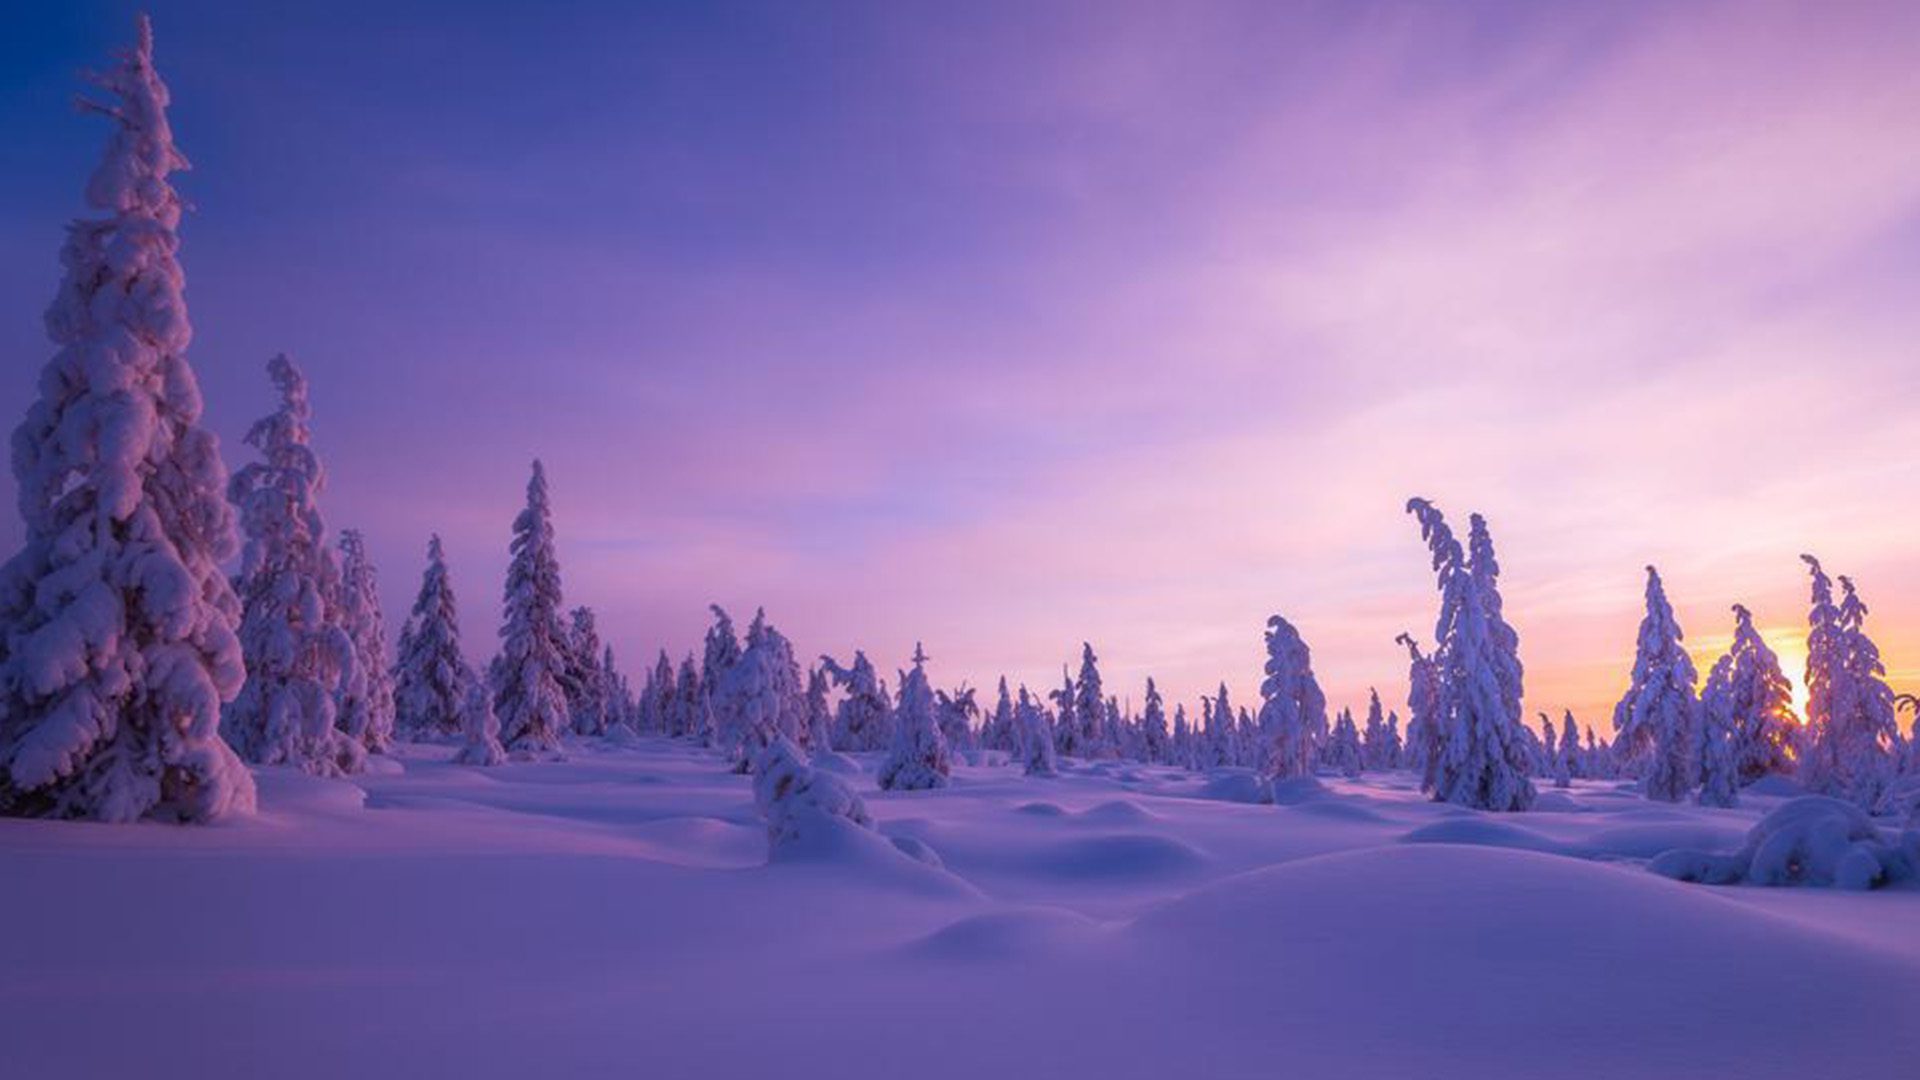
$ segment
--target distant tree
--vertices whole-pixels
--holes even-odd
[[[1364,767],[1371,770],[1385,770],[1393,767],[1393,755],[1387,748],[1388,731],[1382,703],[1376,690],[1370,688],[1368,710],[1362,733],[1362,758]]]
[[[937,690],[935,708],[937,725],[951,750],[966,750],[975,746],[974,723],[979,714],[974,690],[963,685],[951,692]]]
[[[566,649],[560,683],[565,695],[572,731],[583,736],[603,735],[612,721],[607,674],[603,664],[603,644],[598,634],[595,616],[590,607],[578,606],[572,610],[565,640]]]
[[[821,657],[823,669],[845,692],[836,712],[834,749],[849,751],[868,751],[885,748],[891,741],[893,730],[892,710],[884,684],[878,678],[875,670],[863,651],[856,650],[851,667],[843,667],[828,657]]]
[[[341,607],[343,623],[355,652],[354,676],[343,687],[338,706],[341,728],[370,752],[382,753],[392,744],[395,725],[394,689],[388,660],[385,622],[378,594],[377,572],[366,554],[363,536],[356,530],[342,530],[339,542],[341,574]]]
[[[1394,639],[1407,648],[1410,656],[1408,702],[1410,711],[1406,727],[1403,756],[1404,763],[1422,776],[1422,790],[1431,792],[1437,784],[1438,747],[1442,698],[1438,672],[1432,659],[1423,655],[1417,641],[1404,631]]]
[[[263,458],[236,471],[229,485],[229,497],[238,509],[246,541],[236,585],[244,609],[239,633],[247,668],[247,681],[222,718],[222,731],[243,757],[260,764],[288,764],[321,776],[359,771],[364,759],[364,745],[339,730],[339,697],[359,680],[356,652],[345,625],[340,564],[327,542],[317,500],[326,476],[310,445],[307,382],[299,370],[283,353],[269,362],[268,371],[280,393],[280,408],[254,424],[245,439]]]
[[[570,716],[562,682],[568,659],[569,641],[561,619],[562,595],[545,471],[536,459],[527,488],[526,505],[514,522],[509,565],[503,591],[501,651],[490,666],[489,679],[505,748],[514,755],[537,756],[556,753]]]
[[[707,688],[702,685],[695,661],[690,653],[682,661],[678,673],[669,714],[671,721],[671,733],[674,737],[704,740],[711,726],[711,712],[708,702]]]
[[[1170,737],[1163,699],[1152,677],[1147,680],[1142,718],[1140,727],[1142,760],[1151,764],[1164,764],[1169,761],[1170,749]]]
[[[1176,704],[1172,730],[1170,751],[1173,763],[1188,769],[1194,769],[1197,765],[1192,728],[1187,719],[1183,704]]]
[[[805,708],[806,712],[806,733],[805,748],[817,751],[831,750],[832,741],[833,717],[829,701],[830,684],[824,669],[817,666],[808,671]]]
[[[1071,721],[1074,726],[1074,746],[1070,749],[1063,748],[1063,752],[1088,757],[1110,756],[1112,751],[1103,722],[1106,715],[1104,690],[1095,655],[1089,643],[1084,643],[1078,676],[1073,685],[1074,694]]]
[[[1363,769],[1363,755],[1359,731],[1350,710],[1342,709],[1332,729],[1327,757],[1329,766],[1349,778],[1358,777]]]
[[[214,435],[201,425],[202,399],[185,352],[191,336],[177,251],[182,202],[167,177],[186,162],[174,146],[166,116],[169,93],[153,66],[151,26],[141,17],[136,45],[93,80],[116,100],[87,107],[116,126],[87,190],[87,203],[104,215],[71,223],[61,259],[67,272],[44,323],[58,351],[40,372],[39,395],[13,434],[12,464],[26,542],[0,570],[0,814],[123,822],[146,818],[199,822],[255,808],[253,778],[219,734],[219,712],[243,685],[239,603],[219,567],[237,548],[231,509],[222,496],[227,476]]]
[[[757,612],[740,654],[718,668],[720,683],[709,696],[714,718],[714,745],[732,761],[735,771],[745,773],[776,738],[784,738],[797,744],[805,735],[805,704],[790,644],[766,619],[763,610]]]
[[[1385,768],[1396,769],[1402,767],[1404,755],[1404,746],[1400,730],[1400,721],[1396,711],[1389,710],[1386,727],[1384,759],[1387,763]]]
[[[1431,553],[1442,599],[1435,635],[1440,644],[1434,658],[1440,692],[1432,754],[1433,793],[1436,800],[1488,810],[1524,810],[1531,806],[1535,793],[1528,775],[1526,731],[1519,714],[1517,637],[1503,630],[1491,541],[1484,534],[1484,523],[1476,523],[1475,552],[1484,566],[1471,566],[1440,512],[1424,499],[1411,499],[1407,509],[1417,517]]]
[[[737,662],[743,651],[729,614],[716,603],[709,607],[715,621],[706,633],[700,677],[701,684],[710,693],[718,689],[727,669]]]
[[[946,787],[951,769],[948,746],[935,716],[935,701],[925,673],[926,654],[917,643],[912,668],[901,673],[893,744],[879,771],[878,783],[885,790],[917,790]]]
[[[1579,778],[1585,775],[1584,758],[1580,743],[1580,735],[1571,710],[1565,710],[1558,745],[1559,757],[1555,777],[1556,786],[1568,787],[1572,778]],[[1559,782],[1564,774],[1569,783]]]
[[[507,759],[507,754],[499,739],[499,724],[493,708],[493,696],[477,678],[468,683],[463,709],[462,722],[465,740],[453,759],[454,763],[482,767],[489,767],[501,764]]]
[[[1325,698],[1312,674],[1309,649],[1291,623],[1277,614],[1269,618],[1265,635],[1267,658],[1261,690],[1262,701],[1258,729],[1264,748],[1258,757],[1267,774],[1277,779],[1311,775],[1315,759],[1312,736],[1318,717],[1325,715]],[[1224,701],[1225,686],[1220,689]]]
[[[1020,740],[1020,754],[1025,774],[1030,776],[1053,777],[1058,773],[1055,749],[1055,739],[1048,716],[1031,697],[1024,684],[1020,689],[1016,716]]]
[[[982,733],[982,746],[987,749],[1016,752],[1019,745],[1019,738],[1011,696],[1005,675],[998,679],[996,705]]]
[[[394,675],[396,728],[404,738],[415,739],[452,736],[463,731],[468,690],[478,680],[462,652],[457,605],[438,534],[429,539],[427,564],[416,600],[401,633]]]

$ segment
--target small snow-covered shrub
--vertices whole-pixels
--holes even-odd
[[[500,728],[494,709],[490,692],[478,679],[468,684],[463,711],[463,723],[466,740],[453,759],[454,763],[485,767],[497,766],[507,760],[507,754],[498,737]]]
[[[1670,850],[1653,859],[1649,867],[1653,872],[1679,880],[1715,884],[1732,884],[1829,886],[1858,891],[1910,878],[1920,861],[1920,832],[1910,831],[1889,842],[1863,811],[1850,803],[1824,796],[1802,796],[1779,806],[1753,827],[1739,851],[1726,855],[1688,850]]]
[[[934,698],[924,671],[926,655],[917,645],[913,668],[901,674],[901,687],[893,745],[878,774],[879,786],[888,790],[925,790],[947,787],[951,769],[949,747],[935,717]]]
[[[861,799],[833,774],[810,767],[798,747],[785,737],[776,737],[759,757],[754,787],[756,802],[767,823],[770,855],[776,854],[784,847],[800,844],[834,828],[835,820],[871,830],[874,824]]]

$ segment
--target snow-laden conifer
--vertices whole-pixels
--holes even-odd
[[[805,699],[806,736],[803,748],[818,752],[830,750],[832,742],[833,715],[829,699],[830,685],[825,670],[817,666],[808,671]]]
[[[238,509],[245,542],[236,588],[244,609],[239,634],[247,668],[247,681],[222,718],[222,732],[244,758],[262,764],[288,764],[322,776],[358,771],[364,760],[364,746],[339,728],[339,700],[359,681],[357,654],[345,625],[340,564],[327,542],[317,500],[326,475],[310,444],[307,380],[284,353],[269,361],[268,371],[280,393],[280,408],[253,424],[245,439],[262,457],[236,471],[229,484],[229,497]]]
[[[346,630],[354,646],[357,673],[340,702],[341,727],[351,737],[358,738],[369,752],[384,752],[392,743],[396,722],[395,690],[387,653],[387,640],[384,616],[379,599],[377,573],[366,552],[364,540],[358,530],[343,530],[339,541],[341,572],[341,608]]]
[[[729,614],[717,604],[712,604],[709,609],[716,620],[706,633],[700,676],[701,685],[711,694],[718,689],[727,669],[737,662],[743,651]]]
[[[1105,752],[1110,750],[1103,723],[1106,714],[1104,689],[1095,654],[1089,643],[1083,643],[1083,651],[1077,678],[1073,682],[1073,700],[1072,721],[1075,726],[1074,738],[1078,748],[1068,752],[1091,758],[1109,756]]]
[[[1164,764],[1170,761],[1171,739],[1162,695],[1158,690],[1153,677],[1148,677],[1140,726],[1140,747],[1143,761],[1150,764]]]
[[[1710,715],[1730,739],[1735,774],[1739,783],[1749,783],[1766,775],[1792,771],[1792,750],[1798,725],[1793,714],[1791,684],[1780,667],[1777,657],[1758,632],[1748,609],[1736,604],[1733,608],[1737,623],[1731,648],[1711,668],[1700,698],[1704,717]]]
[[[757,612],[740,654],[714,670],[720,671],[720,682],[710,695],[713,710],[715,746],[734,763],[736,771],[747,772],[772,740],[783,737],[797,744],[804,737],[805,705],[790,644],[765,618],[764,608]]]
[[[1630,686],[1615,709],[1615,728],[1624,735],[1631,760],[1638,762],[1645,792],[1650,799],[1673,802],[1686,798],[1698,778],[1698,708],[1695,693],[1695,671],[1656,568],[1647,566],[1646,613],[1640,626]]]
[[[568,636],[561,620],[562,594],[545,472],[538,459],[533,464],[524,507],[514,521],[510,561],[503,592],[501,650],[488,671],[502,740],[508,752],[529,757],[556,753],[569,718],[562,681],[568,660]]]
[[[1804,555],[1813,577],[1807,671],[1809,747],[1802,778],[1810,790],[1847,800],[1867,810],[1874,809],[1893,778],[1899,737],[1893,695],[1884,678],[1884,667],[1876,646],[1863,629],[1867,609],[1848,577],[1839,577],[1845,597],[1837,607],[1833,602],[1831,584],[1817,560]]]
[[[70,224],[62,257],[66,275],[44,321],[57,352],[41,371],[38,397],[14,432],[12,462],[26,543],[0,570],[0,814],[128,821],[145,817],[199,821],[254,808],[253,779],[219,734],[220,711],[243,683],[239,604],[219,565],[237,546],[217,440],[201,423],[202,401],[185,352],[191,337],[177,252],[182,203],[167,177],[187,163],[174,146],[167,118],[168,90],[153,67],[151,26],[141,17],[136,45],[94,81],[115,100],[89,107],[115,124],[105,155],[87,187],[87,203],[103,215]]]
[[[971,687],[962,686],[951,692],[941,691],[936,692],[936,721],[946,742],[951,750],[962,751],[973,748],[975,740],[973,723],[980,713],[975,698],[975,691]]]
[[[461,717],[464,739],[453,760],[457,764],[484,767],[499,765],[507,759],[507,754],[499,739],[499,724],[493,706],[493,696],[484,684],[476,678],[468,684]]]
[[[1020,742],[1019,751],[1025,774],[1029,776],[1052,777],[1058,774],[1055,746],[1056,740],[1049,718],[1023,685],[1019,691],[1019,700],[1016,710],[1016,719]]]
[[[948,746],[937,722],[934,697],[925,672],[926,654],[917,643],[912,668],[900,673],[900,687],[893,744],[878,773],[879,786],[889,790],[921,790],[946,786],[951,769]]]
[[[1571,783],[1561,783],[1562,775],[1569,780],[1584,776],[1583,757],[1580,742],[1580,734],[1571,711],[1565,710],[1557,748],[1559,757],[1554,775],[1556,786],[1568,787]]]
[[[567,702],[570,725],[575,734],[594,736],[604,734],[612,720],[607,671],[604,666],[604,647],[597,630],[597,621],[591,608],[579,605],[570,614],[565,640],[565,662],[560,681]]]
[[[1436,769],[1439,761],[1437,749],[1441,729],[1439,713],[1442,705],[1438,671],[1432,658],[1423,655],[1418,642],[1409,634],[1403,632],[1394,639],[1409,651],[1408,703],[1410,711],[1405,730],[1403,757],[1405,765],[1422,776],[1422,790],[1432,791],[1437,781]]]
[[[1389,734],[1382,702],[1376,689],[1370,688],[1367,714],[1362,734],[1362,760],[1365,768],[1378,771],[1393,768],[1397,755],[1397,746],[1389,749]],[[1393,742],[1398,743],[1397,731],[1393,736]]]
[[[1349,778],[1358,777],[1363,769],[1363,754],[1359,730],[1350,710],[1342,708],[1331,730],[1326,759],[1329,766]]]
[[[1310,651],[1294,627],[1284,618],[1276,614],[1268,619],[1265,641],[1268,655],[1261,690],[1262,701],[1258,729],[1263,748],[1256,757],[1269,776],[1281,779],[1312,775],[1315,757],[1311,734],[1325,713],[1325,698],[1311,670]],[[1220,701],[1226,701],[1226,688],[1222,685]]]
[[[755,801],[767,823],[770,858],[777,858],[782,850],[824,840],[833,829],[849,826],[870,829],[875,826],[861,799],[833,774],[810,766],[800,748],[784,737],[776,737],[754,762]]]
[[[426,566],[419,591],[400,636],[394,676],[395,725],[401,736],[410,739],[448,737],[461,733],[469,688],[478,680],[465,658],[461,647],[457,605],[438,534],[429,539]]]
[[[1002,750],[1017,753],[1020,742],[1011,695],[1006,678],[1003,674],[998,681],[995,706],[982,731],[982,746],[991,750]]]
[[[710,726],[711,712],[708,706],[706,689],[701,683],[698,669],[691,654],[682,659],[672,699],[670,734],[678,738],[704,739]]]
[[[851,666],[843,666],[825,656],[821,657],[822,667],[844,693],[836,711],[833,749],[844,751],[871,751],[885,748],[891,743],[893,731],[892,710],[884,683],[879,680],[875,669],[863,651],[856,650]]]
[[[1429,547],[1442,601],[1435,632],[1439,645],[1433,659],[1440,694],[1431,767],[1434,799],[1489,810],[1523,810],[1531,806],[1535,792],[1527,773],[1527,740],[1518,709],[1517,688],[1509,683],[1518,678],[1517,641],[1495,630],[1506,624],[1488,613],[1500,610],[1491,567],[1475,574],[1439,510],[1418,497],[1407,508],[1418,519]],[[1491,559],[1490,539],[1475,545]]]

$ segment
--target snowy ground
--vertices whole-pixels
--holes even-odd
[[[887,835],[922,839],[946,864],[937,871],[880,843],[771,867],[748,785],[701,749],[652,741],[633,747],[575,746],[572,761],[477,770],[446,765],[447,748],[420,747],[351,784],[264,770],[259,818],[207,828],[0,821],[0,1050],[9,1076],[291,1077],[1258,1077],[1863,1077],[1899,1075],[1920,1059],[1920,892],[1699,887],[1652,876],[1640,861],[1671,846],[1732,848],[1771,798],[1731,812],[1654,806],[1603,783],[1545,796],[1540,812],[1492,817],[1424,803],[1402,775],[1329,785],[1330,793],[1278,808],[1206,798],[1210,780],[1175,770],[1075,765],[1059,780],[1027,780],[1007,766],[962,767],[949,791],[890,795],[852,777]]]

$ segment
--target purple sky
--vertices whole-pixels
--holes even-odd
[[[1280,611],[1302,629],[1335,704],[1405,697],[1398,631],[1432,632],[1432,584],[1407,495],[1491,518],[1535,710],[1570,706],[1599,729],[1626,679],[1646,563],[1658,562],[1695,650],[1725,645],[1737,599],[1766,627],[1797,634],[1804,621],[1803,549],[1859,581],[1897,688],[1920,678],[1920,4],[1054,4],[299,4],[153,3],[159,57],[191,172],[184,256],[209,414],[236,465],[241,431],[272,404],[263,362],[285,348],[312,379],[329,524],[366,530],[396,623],[410,604],[428,531],[445,535],[476,661],[490,655],[509,526],[534,454],[549,465],[568,599],[591,604],[626,663],[695,644],[709,601],[768,612],[806,654],[863,647],[888,671],[924,638],[940,684],[1009,674],[1049,688],[1084,638],[1100,652],[1110,688],[1137,699],[1146,674],[1188,703],[1223,677],[1242,705],[1256,701],[1264,617]],[[0,354],[0,420],[19,417],[49,350],[40,327],[61,237],[105,132],[67,107],[82,69],[131,36],[132,4],[28,3],[0,37]]]

